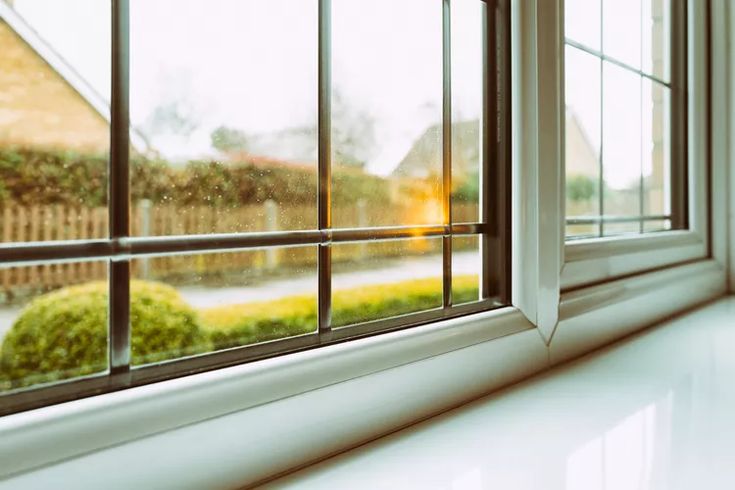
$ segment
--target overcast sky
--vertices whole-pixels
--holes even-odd
[[[256,134],[316,124],[317,53],[317,0],[131,0],[131,114],[133,125],[145,127],[156,107],[177,102],[196,128],[177,137],[149,134],[155,147],[171,157],[195,157],[211,152],[209,133],[220,124]],[[376,146],[367,168],[382,175],[391,171],[426,128],[441,121],[441,2],[437,0],[333,0],[333,85],[348,103],[372,116],[376,124]],[[15,0],[16,7],[29,23],[103,95],[109,94],[109,1],[99,0]],[[605,94],[611,106],[619,109],[605,114],[606,135],[623,144],[606,145],[606,161],[616,161],[615,170],[607,176],[613,186],[623,186],[638,177],[646,147],[640,140],[651,124],[639,113],[644,98],[639,77],[606,67]],[[457,120],[480,117],[480,0],[453,0],[453,107]],[[618,0],[605,2],[605,51],[637,67],[650,68],[641,59],[650,59],[650,33],[641,35],[641,15],[650,17],[650,0]],[[600,66],[590,55],[568,51],[567,67],[576,82],[567,84],[567,104],[572,108],[594,146],[600,148]],[[595,0],[567,0],[567,36],[598,50],[600,46],[600,6]]]

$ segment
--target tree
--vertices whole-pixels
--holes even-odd
[[[162,85],[167,88],[159,94],[156,100],[160,101],[147,116],[141,128],[144,134],[153,136],[168,135],[175,135],[187,137],[200,127],[201,111],[199,106],[195,106],[192,97],[193,90],[191,86],[190,76],[187,72],[173,71],[162,73],[162,79],[166,82]]]
[[[567,178],[566,185],[566,194],[567,198],[574,202],[581,202],[586,201],[597,195],[597,183],[595,179],[584,175],[574,175]]]
[[[211,145],[213,148],[223,152],[248,152],[250,144],[250,139],[247,134],[240,130],[228,127],[223,125],[216,128],[210,135],[211,141]]]

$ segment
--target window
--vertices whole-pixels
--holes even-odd
[[[687,228],[687,47],[685,2],[673,0],[565,0],[566,140],[566,238],[606,237]]]
[[[479,311],[509,304],[509,172],[506,103],[507,73],[507,19],[480,0],[416,0],[361,2],[350,0],[114,0],[109,4],[79,0],[64,1],[64,25],[58,24],[47,0],[17,0],[12,7],[0,3],[0,34],[6,38],[0,60],[13,68],[0,70],[0,92],[19,94],[10,119],[0,118],[2,241],[0,258],[3,289],[0,316],[0,386],[2,414]],[[37,106],[44,96],[55,103]]]

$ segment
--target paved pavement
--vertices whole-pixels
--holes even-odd
[[[184,299],[195,308],[202,308],[230,304],[269,300],[316,291],[316,273],[270,281],[239,287],[179,287],[178,289]],[[371,269],[353,270],[348,266],[337,264],[333,271],[333,289],[339,289],[421,278],[436,277],[441,275],[442,259],[440,254],[423,257],[402,258],[382,261],[379,268]],[[469,274],[478,273],[480,269],[478,253],[473,252],[462,252],[454,254],[453,269],[455,274]],[[9,329],[23,306],[0,308],[0,338]]]

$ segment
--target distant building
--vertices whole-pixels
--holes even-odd
[[[110,138],[109,133],[110,113],[108,101],[98,93],[14,10],[10,1],[0,0],[0,146],[41,148],[96,152],[108,151]],[[131,145],[142,153],[148,149],[145,140],[138,132],[131,132]]]
[[[582,176],[597,179],[599,178],[599,159],[598,150],[594,147],[576,115],[567,107],[566,114],[566,126],[565,149],[566,155],[565,160],[567,176]]]
[[[393,176],[424,179],[433,175],[442,175],[442,127],[440,123],[428,128],[415,142],[393,172]],[[452,123],[452,152],[453,172],[455,179],[461,179],[466,175],[478,172],[480,156],[480,124],[478,119]]]

